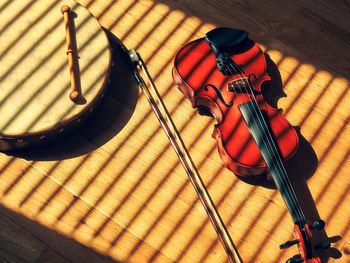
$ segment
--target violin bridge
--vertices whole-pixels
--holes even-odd
[[[236,92],[242,89],[242,88],[245,89],[249,86],[249,78],[247,77],[241,77],[243,78],[238,78],[228,83],[227,90],[232,92]]]

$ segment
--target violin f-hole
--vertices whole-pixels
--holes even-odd
[[[219,100],[227,107],[232,107],[233,105],[233,101],[232,101],[228,104],[224,99],[219,89],[215,86],[211,84],[206,84],[208,85],[205,85],[204,89],[205,91],[209,91],[208,87],[211,87],[216,93]]]

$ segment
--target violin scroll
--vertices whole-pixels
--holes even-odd
[[[294,257],[287,260],[286,263],[296,263],[300,262],[309,263],[321,263],[321,259],[317,257],[313,257],[313,249],[327,249],[330,247],[330,243],[328,241],[319,243],[313,246],[311,244],[311,239],[312,235],[310,230],[321,230],[324,228],[325,224],[323,220],[317,220],[310,226],[306,224],[302,226],[295,225],[294,230],[294,235],[296,239],[291,241],[288,241],[280,245],[280,249],[285,249],[297,244],[300,255],[299,257]]]

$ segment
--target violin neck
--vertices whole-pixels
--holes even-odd
[[[265,120],[256,100],[252,100],[239,105],[238,107],[247,126],[259,150],[274,181],[276,186],[281,194],[284,201],[290,213],[295,224],[302,225],[306,223],[306,219],[294,191],[281,158],[281,156],[277,146],[269,130],[269,128]]]

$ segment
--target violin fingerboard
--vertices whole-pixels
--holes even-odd
[[[280,192],[287,207],[295,223],[301,223],[305,221],[305,217],[300,207],[299,203],[292,187],[288,176],[284,167],[284,165],[276,144],[269,130],[268,124],[266,123],[262,113],[256,101],[250,101],[238,105],[238,109],[239,109],[252,137],[254,140],[268,168],[277,187]]]

